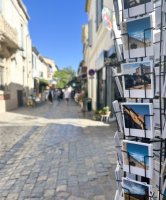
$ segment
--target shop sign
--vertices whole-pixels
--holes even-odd
[[[110,31],[111,30],[112,30],[111,15],[111,14],[110,10],[106,7],[105,6],[102,10],[102,18],[103,24],[106,29]]]

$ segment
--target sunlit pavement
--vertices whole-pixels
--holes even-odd
[[[113,200],[116,186],[114,173],[116,161],[116,153],[114,147],[114,142],[113,138],[116,127],[114,123],[108,125],[101,122],[91,120],[89,113],[80,113],[80,107],[74,102],[70,102],[68,106],[63,102],[58,103],[55,100],[53,104],[46,103],[33,108],[21,108],[11,112],[4,113],[0,115],[0,199],[23,200],[37,199],[56,200]]]

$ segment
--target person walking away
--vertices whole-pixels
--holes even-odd
[[[67,106],[69,101],[70,95],[70,93],[67,87],[64,92],[64,96],[66,104]]]
[[[53,103],[53,99],[52,90],[50,88],[49,92],[48,97],[49,102],[52,104]]]
[[[63,92],[61,88],[60,90],[60,98],[62,101],[63,97]]]

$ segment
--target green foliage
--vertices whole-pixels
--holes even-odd
[[[105,114],[109,112],[109,107],[107,105],[105,108],[104,106],[102,110],[104,114]]]
[[[100,120],[101,119],[101,115],[104,115],[110,113],[109,108],[110,107],[106,106],[104,107],[100,110],[96,110],[95,109],[94,114],[92,118],[95,120]]]
[[[70,81],[72,80],[75,75],[75,71],[71,68],[73,67],[67,67],[61,70],[56,71],[54,75],[54,79],[57,81],[57,88],[65,88]]]

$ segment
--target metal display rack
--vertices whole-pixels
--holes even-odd
[[[132,62],[143,61],[147,56],[147,50],[145,40],[146,31],[150,30],[154,32],[157,31],[160,33],[160,37],[159,41],[153,43],[153,45],[158,44],[159,46],[159,58],[156,62],[154,55],[149,57],[148,58],[153,61],[153,72],[149,73],[144,73],[141,67],[141,77],[142,83],[144,90],[144,98],[134,98],[130,95],[131,91],[129,87],[129,93],[127,99],[124,95],[121,101],[126,102],[135,102],[144,103],[145,101],[153,104],[156,99],[159,105],[157,108],[154,107],[153,109],[158,109],[159,115],[159,123],[158,127],[154,127],[154,132],[159,134],[155,134],[154,138],[147,138],[146,128],[144,126],[144,137],[135,137],[130,134],[131,130],[129,127],[129,134],[130,135],[126,136],[123,124],[122,123],[123,131],[123,139],[131,141],[147,143],[153,145],[153,156],[149,156],[155,161],[159,163],[158,169],[154,165],[153,173],[158,173],[158,179],[154,184],[152,179],[148,178],[146,168],[144,168],[144,176],[135,175],[135,179],[137,182],[138,178],[142,182],[153,185],[153,193],[150,195],[144,197],[145,200],[157,199],[160,200],[166,199],[166,194],[163,194],[163,190],[164,182],[166,179],[166,166],[165,169],[165,176],[161,173],[162,171],[163,164],[166,158],[166,136],[164,139],[163,135],[164,127],[166,123],[166,98],[162,97],[162,93],[163,85],[164,81],[166,81],[166,55],[163,55],[163,35],[166,28],[166,11],[163,13],[163,5],[165,0],[157,0],[160,1],[160,6],[155,6],[157,1],[153,2],[153,12],[147,12],[147,0],[144,0],[144,14],[137,16],[131,17],[130,13],[130,9],[128,7],[128,19],[134,18],[136,19],[144,16],[148,16],[150,14],[154,14],[156,9],[160,9],[160,22],[161,26],[157,28],[152,27],[144,30],[144,46],[143,50],[145,56],[141,57],[131,58],[130,49],[130,43],[129,45],[130,40],[128,32],[120,35],[123,37],[127,37],[128,45],[128,54],[129,54],[127,59],[125,59],[122,52],[122,61],[118,64],[124,63],[128,63]],[[145,75],[152,75],[154,80],[154,98],[149,98],[147,95],[147,89],[145,79]],[[159,67],[159,72],[158,77],[159,83],[158,94],[156,94],[156,89],[155,85],[157,84],[156,79],[157,74],[155,72],[155,67]],[[131,158],[130,154],[126,151],[122,150],[122,154],[123,153],[127,154],[129,166],[129,175],[131,171]],[[117,123],[117,128],[120,133],[120,128],[118,122],[118,118],[117,114],[121,113],[122,117],[124,114],[122,110],[118,111],[115,110],[115,114]],[[130,190],[122,186],[122,190],[128,190],[128,200],[132,199],[131,197]],[[149,117],[154,119],[154,114],[150,115],[144,115],[144,120]],[[123,8],[122,11],[122,24],[126,20],[123,16]],[[114,33],[114,43],[116,44],[117,39]],[[144,167],[146,161],[147,155],[144,158]],[[155,148],[155,144],[159,144],[159,148]],[[114,0],[114,2],[117,5],[118,0]],[[124,170],[124,177],[126,177],[126,173]],[[121,4],[123,5],[123,0],[121,0]],[[116,180],[117,182],[121,182],[121,180]],[[110,64],[113,68],[118,66],[113,66]],[[130,0],[127,0],[128,5]],[[125,78],[123,74],[121,76]],[[128,122],[131,123],[131,121]],[[121,163],[118,164],[121,165]]]

